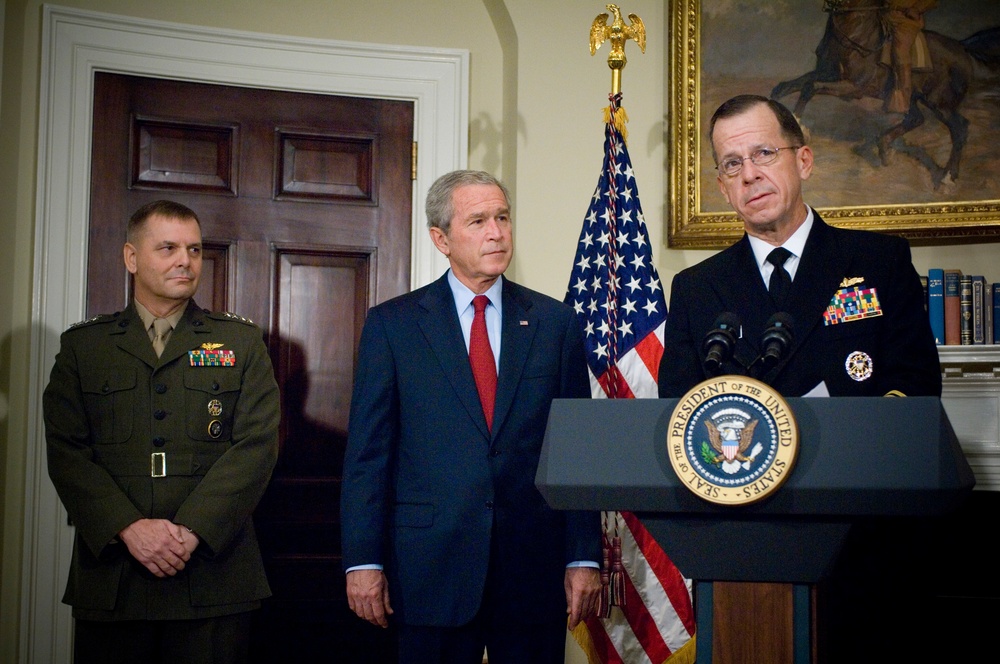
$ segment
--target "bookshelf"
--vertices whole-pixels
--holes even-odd
[[[942,402],[977,480],[976,491],[1000,491],[1000,345],[938,346],[943,378]]]

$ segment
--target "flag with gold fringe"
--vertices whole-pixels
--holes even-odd
[[[615,93],[605,111],[604,159],[601,174],[584,221],[565,302],[574,308],[584,334],[594,398],[656,398],[659,362],[663,352],[663,331],[667,313],[664,294],[652,258],[652,252],[625,139],[627,117],[621,105],[621,93]],[[587,654],[590,664],[635,663],[693,664],[695,623],[690,585],[633,513],[603,512],[602,598],[599,616],[588,619],[574,631],[574,637]]]

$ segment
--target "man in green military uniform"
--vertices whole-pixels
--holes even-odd
[[[63,601],[71,605],[76,622],[75,662],[241,662],[247,660],[251,612],[270,594],[251,518],[275,465],[278,450],[279,394],[260,329],[242,317],[203,311],[191,299],[197,288],[203,259],[200,223],[192,210],[168,200],[143,205],[129,221],[123,261],[134,278],[134,300],[125,311],[79,323],[65,332],[43,399],[49,474],[77,530],[71,569]]]

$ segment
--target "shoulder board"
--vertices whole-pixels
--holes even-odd
[[[121,312],[116,312],[113,314],[100,314],[89,319],[72,324],[68,329],[71,330],[91,325],[110,322],[117,319]]]
[[[244,323],[250,325],[255,325],[255,323],[249,318],[230,312],[213,312],[206,310],[205,312],[208,317],[215,320],[230,321],[234,321]]]

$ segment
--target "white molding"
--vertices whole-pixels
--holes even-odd
[[[72,625],[69,608],[60,603],[71,557],[72,533],[45,466],[41,397],[58,345],[58,333],[84,316],[93,75],[96,70],[210,83],[340,95],[412,100],[415,104],[414,131],[419,150],[413,202],[411,288],[427,284],[443,272],[448,263],[433,246],[423,225],[425,192],[438,175],[467,165],[469,53],[464,50],[432,49],[295,38],[154,21],[45,5],[43,9],[40,76],[38,157],[31,341],[28,440],[26,471],[23,594],[19,649],[21,662],[70,662]]]
[[[943,373],[942,402],[969,463],[976,476],[976,491],[1000,491],[1000,345],[979,345],[975,346],[939,346],[938,350]]]

